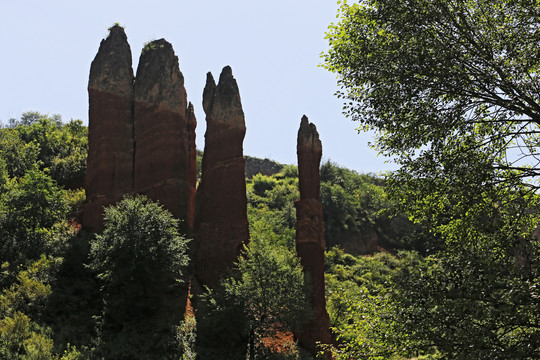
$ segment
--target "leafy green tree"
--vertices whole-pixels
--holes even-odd
[[[341,6],[339,23],[331,26],[328,35],[331,48],[324,56],[326,68],[337,73],[343,90],[339,95],[347,100],[345,113],[362,123],[362,128],[376,131],[376,146],[382,153],[393,157],[402,167],[388,178],[388,192],[411,219],[426,226],[436,241],[430,267],[422,267],[396,279],[393,299],[401,305],[402,346],[409,349],[436,346],[444,356],[462,359],[537,359],[540,353],[538,319],[539,298],[537,293],[539,244],[532,236],[540,221],[537,191],[538,163],[536,159],[540,119],[539,65],[538,46],[540,38],[540,3],[531,1],[436,1],[418,0],[403,2],[392,0],[375,1],[367,0],[357,4]]]
[[[255,359],[255,353],[264,353],[264,348],[261,341],[264,336],[271,336],[278,331],[297,330],[303,318],[307,303],[304,291],[304,278],[299,260],[293,252],[284,247],[276,246],[267,238],[262,237],[255,239],[254,237],[244,257],[239,258],[237,266],[242,278],[238,279],[231,278],[225,281],[225,290],[241,302],[248,321],[249,333],[249,351],[251,358]]]
[[[200,312],[201,319],[198,323],[201,333],[208,332],[199,341],[201,348],[198,353],[204,358],[221,359],[226,352],[228,359],[245,359],[247,353],[250,359],[269,359],[276,355],[263,344],[263,338],[273,336],[277,333],[296,330],[309,314],[304,285],[304,277],[300,263],[293,250],[289,249],[280,239],[281,235],[274,233],[272,226],[263,222],[250,223],[251,240],[243,255],[239,259],[233,274],[222,281],[222,287],[211,292],[205,296]],[[225,328],[215,328],[217,324],[222,324]],[[220,338],[220,345],[215,344],[216,338]]]
[[[540,114],[540,96],[538,90],[538,68],[540,64],[538,53],[540,3],[533,1],[439,1],[417,0],[406,2],[391,0],[378,1],[366,0],[354,5],[342,4],[339,24],[331,25],[327,36],[330,43],[330,50],[324,55],[325,67],[338,74],[339,83],[345,92],[338,94],[346,99],[346,114],[361,122],[363,128],[377,130],[377,146],[383,154],[393,156],[410,171],[418,170],[418,175],[445,175],[452,181],[458,182],[453,176],[462,178],[464,183],[496,182],[510,178],[534,181],[537,171],[535,158]],[[479,153],[483,156],[472,156],[473,163],[466,161],[470,155]]]
[[[184,270],[188,262],[187,249],[187,240],[178,233],[178,221],[159,205],[142,196],[124,198],[119,204],[106,208],[104,220],[105,228],[103,234],[96,236],[91,248],[92,266],[102,283],[102,293],[104,304],[98,349],[98,355],[110,359],[123,359],[144,358],[167,359],[178,355],[173,353],[174,347],[175,326],[182,320],[181,295],[183,291],[179,288]]]
[[[21,263],[28,259],[37,259],[42,253],[47,252],[61,251],[61,248],[53,249],[65,241],[69,231],[65,226],[66,217],[69,209],[65,194],[49,176],[38,170],[29,170],[22,179],[9,181],[6,191],[0,194],[0,261],[7,261],[16,264]]]
[[[326,263],[327,307],[331,321],[331,325],[337,337],[337,345],[330,346],[334,360],[359,359],[381,360],[385,359],[404,360],[412,357],[420,359],[430,359],[438,353],[430,346],[409,348],[410,342],[404,341],[403,330],[406,316],[402,316],[402,303],[395,299],[395,290],[390,284],[403,275],[419,268],[426,268],[426,261],[415,252],[401,252],[397,255],[378,253],[373,256],[354,257],[336,247],[326,252]],[[431,330],[426,328],[426,332]]]
[[[0,358],[5,359],[23,360],[32,359],[55,360],[66,359],[76,359],[79,352],[73,348],[68,349],[61,358],[56,352],[50,330],[46,325],[43,320],[47,302],[52,290],[51,285],[54,281],[57,270],[61,262],[61,258],[50,258],[42,255],[40,259],[32,263],[18,273],[15,282],[3,290],[0,296]]]
[[[6,163],[2,157],[0,157],[0,194],[4,193],[5,190],[8,183],[8,178],[9,180],[8,173]]]
[[[63,123],[59,115],[49,117],[33,111],[22,115],[20,121],[14,120],[9,128],[0,129],[0,157],[4,158],[11,177],[22,177],[29,170],[35,168],[48,171],[52,178],[61,184],[67,186],[80,186],[85,173],[88,142],[87,137],[87,129],[80,120],[72,120],[68,123]]]
[[[361,174],[337,165],[329,160],[321,165],[321,202],[323,206],[323,211],[325,230],[325,238],[327,247],[340,246],[351,252],[360,253],[366,253],[373,252],[375,245],[388,249],[413,249],[420,250],[424,249],[423,240],[413,235],[419,230],[396,206],[396,202],[388,197],[387,191],[383,180],[370,174]]]
[[[295,166],[284,166],[281,172],[272,176],[268,176],[257,174],[252,179],[247,181],[248,217],[250,224],[261,221],[261,220],[269,224],[273,224],[272,231],[276,234],[282,235],[281,240],[290,248],[294,248],[294,230],[296,222],[296,212],[294,207],[294,203],[299,197],[297,171]]]
[[[38,168],[38,157],[39,149],[38,145],[32,142],[28,143],[21,139],[17,130],[13,128],[6,128],[4,129],[0,129],[0,156],[5,163],[6,169],[9,177],[23,177],[27,171]]]

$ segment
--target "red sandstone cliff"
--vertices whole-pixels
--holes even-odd
[[[133,135],[132,107],[133,93],[133,76],[131,51],[124,30],[119,26],[115,26],[110,29],[108,37],[101,42],[99,50],[91,65],[88,89],[89,95],[89,146],[85,184],[87,202],[83,212],[83,225],[87,228],[99,230],[103,225],[103,208],[120,200],[123,195],[132,191],[133,181],[133,152],[134,148]]]
[[[202,164],[202,176],[196,197],[195,240],[196,238],[195,270],[196,276],[203,284],[212,286],[216,284],[227,268],[232,267],[249,237],[245,175],[245,160],[243,156],[243,141],[246,130],[238,87],[233,77],[231,68],[227,66],[223,69],[217,87],[211,73],[207,74],[207,81],[203,94],[203,107],[206,114],[207,127],[205,135],[205,146]]]
[[[194,209],[193,200],[195,189],[195,158],[193,154],[195,143],[195,130],[196,122],[192,107],[188,108],[187,97],[184,85],[184,78],[179,69],[178,59],[175,55],[171,44],[161,38],[146,45],[140,57],[134,90],[134,134],[136,146],[134,160],[134,191],[158,201],[176,217],[185,221],[183,230],[191,230]]]
[[[303,116],[298,134],[297,147],[300,199],[296,201],[295,205],[297,213],[296,236],[296,249],[307,278],[311,281],[312,292],[310,301],[314,311],[314,316],[297,335],[300,345],[314,354],[317,350],[317,342],[329,344],[331,340],[330,333],[329,317],[326,310],[324,276],[324,253],[325,247],[322,205],[319,199],[320,191],[320,175],[319,170],[322,153],[322,146],[318,133],[314,124],[310,124],[306,116]]]

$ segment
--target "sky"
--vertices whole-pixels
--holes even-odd
[[[194,104],[197,121],[197,148],[204,149],[205,116],[202,107],[202,94],[208,70],[218,79],[223,66],[230,65],[239,87],[247,128],[243,154],[274,160],[285,164],[296,164],[296,139],[301,117],[305,114],[317,127],[323,146],[323,161],[329,160],[359,172],[380,174],[397,167],[368,146],[374,134],[355,131],[359,124],[342,115],[342,102],[333,94],[338,90],[336,76],[319,66],[322,62],[320,54],[328,49],[328,43],[324,36],[329,24],[337,21],[337,0],[277,0],[270,2],[239,0],[220,1],[216,0],[155,0],[151,2],[116,0],[73,1],[61,0],[2,0],[0,14],[0,122],[6,123],[11,118],[18,118],[25,111],[37,111],[48,115],[61,114],[64,121],[79,119],[88,125],[88,97],[87,88],[90,65],[97,52],[101,40],[107,36],[109,27],[115,23],[124,26],[132,52],[134,73],[144,42],[164,38],[172,44],[179,59],[180,69],[184,75],[188,99]]]

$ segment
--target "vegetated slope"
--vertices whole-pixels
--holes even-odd
[[[321,166],[321,198],[325,228],[325,239],[327,248],[338,246],[353,254],[363,254],[374,253],[384,249],[388,250],[409,249],[423,250],[424,246],[420,236],[416,236],[420,229],[409,221],[404,215],[395,212],[395,206],[388,198],[385,192],[384,180],[371,174],[361,174],[328,161]],[[266,212],[272,213],[279,221],[281,226],[293,229],[296,220],[295,215],[294,202],[299,198],[296,166],[276,164],[265,169],[274,169],[281,168],[281,170],[271,175],[264,175],[256,172],[257,167],[249,170],[255,175],[248,181],[248,211],[259,213],[259,216],[265,216]],[[271,163],[270,159],[264,159],[265,164]]]
[[[100,299],[99,280],[88,266],[89,243],[93,242],[92,235],[80,230],[75,220],[84,200],[83,184],[87,150],[87,129],[80,121],[62,122],[59,116],[50,117],[37,113],[25,113],[20,120],[13,120],[0,130],[0,226],[2,250],[2,263],[0,305],[0,357],[17,359],[32,354],[45,359],[67,356],[91,356],[96,343],[100,341],[99,323],[103,304]],[[402,217],[392,217],[392,205],[386,198],[383,181],[375,176],[356,173],[328,161],[321,168],[321,199],[323,204],[327,247],[339,246],[357,254],[379,251],[379,247],[394,249],[414,247],[408,240],[415,228]],[[259,237],[269,249],[294,252],[296,214],[293,203],[299,198],[297,166],[283,165],[268,159],[247,157],[247,185],[248,213],[253,241]],[[327,268],[330,274],[339,273],[339,269],[334,266]],[[261,254],[273,253],[262,249]]]

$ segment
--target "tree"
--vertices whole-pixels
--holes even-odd
[[[236,264],[233,274],[222,279],[221,288],[215,289],[204,296],[198,311],[199,318],[198,323],[200,333],[198,354],[205,359],[222,359],[225,353],[228,359],[246,359],[248,354],[250,359],[272,359],[272,349],[267,349],[262,339],[272,337],[279,333],[298,330],[301,324],[309,314],[304,278],[301,265],[295,253],[284,244],[280,234],[274,232],[273,225],[259,221],[250,223],[251,242]]]
[[[279,331],[297,330],[302,321],[307,304],[304,286],[304,277],[299,260],[293,252],[283,246],[277,246],[270,236],[264,236],[265,231],[269,235],[269,229],[260,229],[257,233],[258,237],[253,236],[251,243],[244,256],[239,259],[237,266],[241,275],[239,279],[230,278],[225,281],[225,290],[240,301],[246,314],[249,331],[249,351],[251,358],[255,360],[255,353],[264,354],[264,346],[261,341],[263,337],[273,335]]]
[[[537,287],[539,246],[532,236],[540,221],[537,175],[540,171],[540,164],[537,160],[540,129],[540,81],[539,77],[540,3],[533,1],[496,0],[488,1],[366,0],[354,5],[342,4],[339,24],[331,26],[328,35],[331,49],[324,55],[326,68],[337,73],[343,91],[338,94],[347,100],[345,113],[362,124],[362,128],[376,131],[376,146],[383,154],[393,157],[402,167],[388,178],[388,191],[410,218],[428,227],[436,242],[429,260],[432,267],[422,267],[395,279],[394,298],[401,310],[396,318],[403,326],[402,346],[410,350],[436,346],[446,357],[469,359],[527,359],[540,357],[540,333],[538,311],[540,300]]]
[[[20,270],[16,277],[16,281],[0,293],[0,358],[5,359],[23,360],[27,359],[60,360],[77,359],[77,355],[81,355],[76,349],[72,348],[67,349],[62,357],[56,353],[50,331],[44,322],[44,315],[47,303],[52,291],[51,285],[54,281],[57,270],[62,260],[61,258],[49,258],[43,255],[39,259]]]
[[[52,178],[62,185],[73,187],[81,185],[84,179],[88,143],[87,136],[87,127],[83,126],[82,120],[72,120],[68,123],[63,123],[59,114],[51,117],[35,112],[27,112],[22,115],[20,121],[12,120],[10,127],[0,129],[0,155],[6,162],[7,168],[11,177],[22,177],[28,170],[37,168],[49,172]]]
[[[392,298],[393,290],[389,283],[396,279],[398,274],[423,266],[422,258],[413,252],[401,252],[397,255],[381,252],[368,257],[355,257],[338,248],[333,248],[325,253],[325,277],[327,288],[327,306],[331,322],[331,326],[337,338],[337,345],[329,346],[332,350],[333,359],[375,359],[380,360],[385,359],[404,360],[419,355],[419,351],[408,352],[408,348],[403,346],[402,327],[403,323],[396,320],[403,320],[397,316],[401,311],[400,303]]]
[[[124,198],[119,204],[106,208],[104,220],[105,228],[103,234],[96,236],[91,249],[92,266],[102,283],[102,292],[104,307],[101,323],[99,351],[101,356],[112,359],[154,358],[165,359],[175,356],[173,343],[174,327],[180,323],[183,312],[181,301],[183,291],[179,287],[184,269],[188,262],[187,249],[187,240],[178,233],[178,221],[159,205],[142,196]]]
[[[5,163],[6,170],[10,177],[23,177],[27,171],[38,168],[37,159],[38,161],[39,146],[32,142],[28,143],[23,141],[20,137],[17,129],[11,128],[0,129],[0,156]]]
[[[535,1],[498,0],[494,1],[439,1],[417,0],[405,2],[394,0],[366,0],[354,5],[342,4],[340,14],[342,22],[331,26],[328,35],[330,50],[324,56],[326,68],[338,74],[339,84],[346,91],[338,94],[346,99],[345,112],[365,128],[377,130],[377,146],[386,155],[393,156],[410,171],[424,171],[433,176],[440,172],[448,176],[465,176],[467,182],[495,182],[511,179],[521,179],[534,187],[534,177],[538,174],[536,148],[540,118],[540,96],[538,76],[540,61],[538,46],[540,39],[540,4]],[[472,164],[466,163],[471,153],[482,153]],[[474,174],[469,173],[474,165]]]
[[[42,253],[61,252],[60,243],[55,243],[55,239],[64,242],[68,231],[64,225],[69,209],[64,190],[60,189],[54,180],[39,170],[29,170],[22,179],[9,181],[4,192],[0,194],[0,262],[7,261],[16,265],[30,259],[37,259]]]

